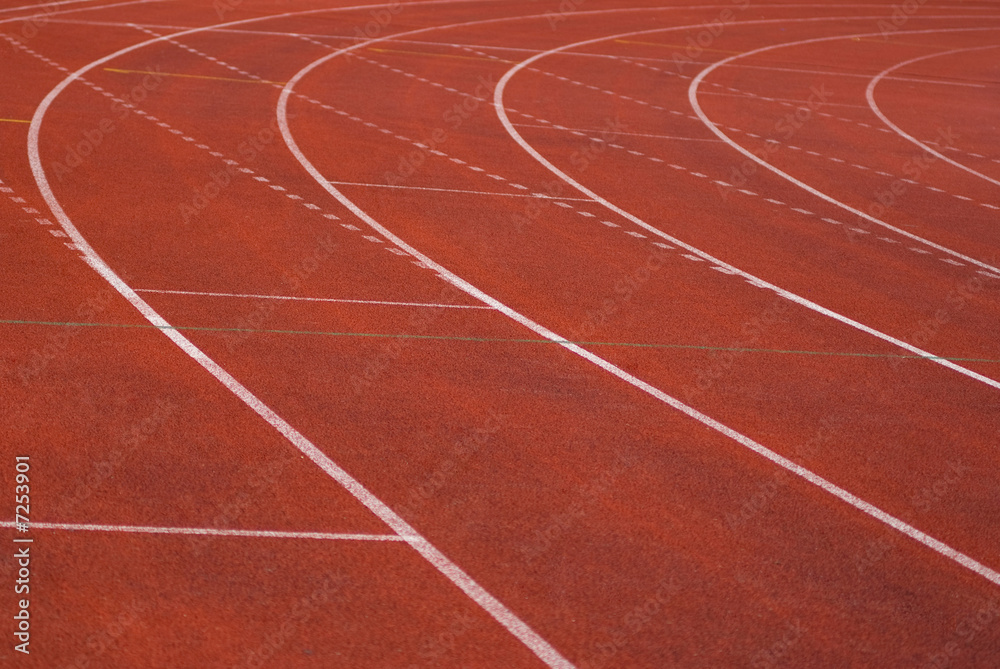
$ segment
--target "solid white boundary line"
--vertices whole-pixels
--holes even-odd
[[[345,533],[303,532],[206,528],[172,527],[138,526],[93,524],[29,522],[29,531],[37,529],[50,530],[83,531],[177,535],[195,535],[229,537],[268,538],[350,541],[399,542],[405,541],[400,535]],[[0,527],[14,528],[16,524],[12,521],[0,521]]]
[[[959,53],[1000,47],[995,45],[990,45],[955,49],[914,58],[893,66],[876,75],[869,83],[866,89],[866,98],[869,106],[882,122],[897,134],[928,153],[959,169],[999,186],[999,181],[952,159],[925,143],[908,134],[886,116],[877,105],[874,96],[875,88],[887,75],[896,70],[914,63],[938,57]]]
[[[961,253],[889,224],[816,189],[764,160],[729,137],[708,117],[701,107],[698,99],[699,87],[702,81],[717,69],[737,60],[776,49],[815,43],[881,35],[881,33],[861,33],[861,34],[816,38],[791,42],[763,47],[723,59],[702,70],[692,81],[689,87],[689,101],[695,113],[712,132],[726,143],[751,160],[801,189],[862,219],[913,240],[921,244],[965,261],[992,272],[1000,274],[1000,269],[989,264]],[[1000,27],[978,27],[945,29],[898,31],[896,35],[1000,30]]]
[[[379,223],[329,183],[299,148],[288,126],[287,105],[296,84],[320,65],[355,48],[348,47],[317,59],[291,77],[282,91],[277,107],[278,124],[284,140],[296,158],[315,180],[337,200],[391,242],[420,260],[457,288],[493,307],[537,334],[554,342],[647,394],[753,451],[856,508],[996,584],[1000,586],[1000,574],[992,569],[867,502],[716,420],[689,406],[598,356],[568,341],[475,287],[405,242]],[[516,71],[542,56],[541,54],[519,64],[505,74],[498,84],[494,98],[496,109],[513,137],[519,138],[503,111],[502,88]],[[613,210],[621,211],[567,177],[569,183]]]
[[[649,232],[683,248],[700,257],[728,270],[731,274],[742,277],[751,284],[770,290],[788,300],[901,348],[999,390],[1000,382],[905,342],[777,286],[727,263],[660,230],[614,204],[584,186],[554,165],[530,145],[518,132],[508,117],[503,104],[503,96],[506,86],[513,76],[533,63],[552,54],[617,38],[623,35],[629,35],[670,32],[681,28],[659,28],[581,41],[552,49],[535,55],[514,66],[499,81],[494,92],[494,106],[501,122],[511,137],[533,158],[566,183],[598,203]],[[798,23],[810,21],[815,19],[771,20],[749,21],[742,23]],[[723,133],[713,126],[716,135],[728,143],[733,144]],[[700,73],[694,80],[692,86],[702,78]],[[985,268],[993,269],[985,263],[978,263]],[[698,108],[699,116],[704,114]]]
[[[319,302],[343,303],[434,308],[469,309],[490,309],[484,305],[467,305],[445,304],[368,300],[332,298],[325,298],[290,296],[243,294],[217,292],[147,289],[133,289],[138,293],[173,294],[182,295],[262,299]]]

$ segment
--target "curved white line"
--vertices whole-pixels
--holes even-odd
[[[764,47],[723,59],[703,70],[693,80],[689,87],[689,101],[695,113],[713,133],[733,148],[763,167],[807,192],[823,200],[855,215],[866,221],[882,227],[934,249],[960,259],[996,274],[1000,274],[1000,268],[961,253],[894,226],[834,198],[805,183],[764,160],[730,138],[705,114],[698,100],[698,92],[701,82],[715,70],[737,60],[774,49],[821,42],[881,35],[881,33],[864,33],[853,35],[844,35],[803,40]],[[894,34],[917,34],[949,32],[1000,30],[997,26],[971,28],[901,31]]]
[[[1000,586],[1000,573],[992,569],[867,502],[816,474],[664,392],[530,319],[477,288],[408,244],[373,218],[333,186],[305,155],[297,144],[288,125],[287,104],[296,84],[317,67],[330,60],[355,48],[349,47],[317,59],[295,74],[283,89],[277,105],[277,118],[282,137],[297,160],[321,187],[358,217],[393,244],[421,261],[458,289],[496,309],[516,322],[584,359],[641,391],[740,444],[865,513],[995,584]],[[517,65],[506,74],[498,85],[495,105],[509,131],[514,131],[502,111],[502,86],[515,72],[536,58]],[[580,190],[617,211],[621,211],[570,180]],[[675,30],[700,26],[683,26]],[[525,643],[534,649],[526,638]]]
[[[1000,47],[1000,45],[988,45],[950,50],[911,59],[893,66],[881,72],[870,81],[866,89],[866,98],[871,109],[885,125],[902,137],[932,155],[953,166],[996,185],[1000,186],[1000,182],[948,157],[927,144],[908,134],[886,116],[877,105],[874,96],[875,87],[891,72],[914,63],[933,58],[964,52]]]
[[[913,353],[994,388],[1000,389],[1000,382],[905,342],[777,286],[727,263],[658,229],[607,200],[584,186],[550,162],[523,139],[508,117],[503,102],[503,95],[507,84],[515,74],[531,64],[551,54],[612,39],[654,32],[667,32],[677,28],[639,31],[586,40],[555,48],[535,55],[514,66],[499,81],[494,94],[494,106],[501,122],[511,137],[534,159],[566,183],[598,203],[649,232],[683,248],[700,257],[722,267],[754,284],[772,291],[786,299]],[[731,140],[716,129],[716,134],[732,145]],[[999,273],[1000,271],[983,264],[987,268]],[[781,22],[798,22],[795,18]],[[700,74],[694,81],[699,82]]]
[[[161,329],[165,335],[325,472],[385,523],[444,576],[469,596],[553,669],[576,669],[573,665],[525,623],[428,541],[400,516],[326,455],[306,437],[265,404],[217,363],[176,330],[115,273],[90,245],[73,224],[52,191],[40,158],[39,138],[42,121],[53,102],[67,87],[90,70],[134,50],[168,39],[203,31],[209,28],[197,28],[151,39],[122,49],[86,65],[69,75],[47,94],[36,110],[29,128],[28,143],[29,162],[40,192],[59,224],[82,254],[82,258],[153,325]],[[214,26],[221,27],[325,11],[343,11],[349,8],[310,10],[242,20]],[[424,0],[416,4],[459,4],[463,0]],[[387,5],[365,5],[365,9]]]

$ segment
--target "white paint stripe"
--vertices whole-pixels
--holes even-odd
[[[611,210],[656,235],[668,240],[717,265],[731,268],[758,286],[768,288],[784,298],[911,352],[995,388],[1000,389],[1000,382],[973,371],[856,321],[736,268],[710,255],[667,234],[617,206],[590,190],[556,167],[523,139],[511,123],[502,104],[502,96],[508,81],[518,72],[544,57],[566,49],[589,45],[619,36],[586,40],[540,53],[514,66],[501,79],[494,92],[494,106],[502,123],[514,140],[538,162],[575,189]],[[625,33],[629,35],[672,31],[680,28],[661,29]],[[781,23],[808,21],[813,19],[776,20]],[[730,144],[730,139],[715,128],[716,133]],[[694,78],[693,88],[703,73]],[[988,265],[979,263],[987,269],[993,269]],[[775,20],[764,20],[760,23],[769,23]],[[692,104],[696,104],[696,100],[692,95]],[[760,160],[747,151],[746,154]]]
[[[318,66],[357,47],[348,47],[316,60],[295,74],[287,83],[279,99],[277,112],[280,131],[288,147],[299,162],[330,194],[392,243],[411,254],[458,288],[490,305],[541,336],[553,341],[628,383],[732,439],[870,515],[999,585],[1000,574],[866,502],[839,487],[678,400],[599,357],[563,338],[476,288],[406,243],[380,224],[329,183],[301,151],[293,137],[287,123],[287,103],[296,83]],[[503,76],[495,89],[494,106],[508,133],[537,160],[567,183],[594,200],[654,233],[690,250],[700,258],[712,260],[719,266],[756,281],[786,297],[828,315],[839,316],[827,310],[760,280],[664,234],[593,193],[561,172],[524,141],[513,127],[504,110],[503,93],[507,82],[520,70],[543,56],[561,50],[555,49],[530,58],[511,69]],[[839,318],[890,341],[896,340],[843,317]],[[603,40],[599,39],[576,43],[564,49]],[[914,350],[903,342],[897,342],[905,348]],[[684,26],[674,29],[684,29],[702,26]],[[983,378],[997,387],[999,383]]]
[[[138,310],[150,323],[157,327],[180,348],[287,439],[304,454],[404,539],[415,550],[552,669],[576,669],[573,665],[534,630],[429,542],[402,518],[343,469],[213,360],[177,331],[117,275],[91,247],[71,222],[52,191],[40,157],[39,137],[42,121],[55,98],[72,83],[92,69],[132,51],[174,38],[205,31],[214,25],[162,37],[157,37],[122,49],[86,65],[69,75],[47,94],[36,110],[29,128],[28,150],[32,171],[41,193],[62,227],[74,240],[83,253],[83,259]],[[368,5],[360,7],[306,10],[246,19],[221,25],[234,25],[328,11],[343,11],[347,9],[370,9],[384,5]],[[467,4],[467,0],[415,0],[409,5]],[[467,22],[471,24],[517,20],[519,16]],[[292,88],[286,84],[279,104],[283,109]],[[339,192],[332,186],[320,180],[320,185],[328,191]],[[351,50],[379,40],[352,44]],[[410,32],[421,32],[439,29],[435,26]],[[283,137],[287,132],[287,123],[282,129]],[[544,18],[544,13],[531,18]]]
[[[866,89],[866,99],[871,109],[883,123],[897,134],[926,152],[961,170],[978,177],[1000,187],[999,181],[952,159],[925,143],[908,134],[886,116],[877,105],[874,96],[875,88],[884,77],[893,72],[908,65],[930,59],[948,55],[999,47],[1000,45],[993,45],[970,47],[950,50],[923,56],[904,61],[882,71],[871,80]]]
[[[870,222],[944,253],[991,271],[1000,272],[1000,270],[989,264],[973,258],[894,226],[834,198],[812,187],[769,163],[733,140],[720,129],[704,112],[698,100],[699,87],[702,81],[715,70],[741,59],[775,49],[836,40],[840,40],[881,35],[881,33],[864,33],[862,34],[816,38],[763,47],[723,59],[702,70],[692,81],[689,87],[689,101],[696,114],[713,133],[733,148],[758,164],[813,195]],[[964,28],[929,30],[897,31],[896,35],[997,30],[999,28]]]
[[[420,260],[458,288],[490,305],[541,336],[560,345],[655,398],[728,437],[839,498],[858,509],[986,578],[995,584],[1000,585],[1000,574],[846,491],[832,483],[680,401],[590,352],[572,343],[481,291],[407,244],[376,221],[328,183],[311,162],[304,156],[291,135],[287,123],[287,101],[296,83],[313,69],[332,57],[326,56],[312,63],[291,78],[283,91],[278,104],[279,127],[291,151],[317,182],[324,186],[340,202],[390,241]],[[510,70],[501,81],[496,90],[502,93],[502,87],[515,70]],[[499,94],[495,96],[498,110],[502,110],[502,98]],[[722,262],[721,267],[733,269]]]
[[[863,512],[871,516],[989,580],[1000,586],[1000,573],[928,535],[773,451],[593,354],[573,344],[559,342],[564,346],[621,379],[788,470]],[[761,280],[679,240],[673,238],[602,198],[558,169],[525,141],[512,125],[505,111],[503,97],[506,86],[513,76],[531,64],[550,54],[618,37],[613,36],[582,41],[533,56],[511,68],[501,78],[494,91],[494,105],[501,122],[515,141],[542,165],[569,185],[608,208],[656,235],[669,240],[698,256],[732,272],[761,287],[767,288],[787,299],[852,326],[924,357],[934,356]],[[547,338],[556,338],[554,334],[512,311],[511,316]],[[968,376],[1000,389],[1000,383],[955,365],[948,365]],[[709,26],[705,25],[640,31],[628,35],[643,34]],[[792,19],[783,22],[789,23],[802,21]],[[748,21],[743,23],[772,22],[768,21]],[[503,310],[504,306],[497,303],[497,308]]]
[[[443,188],[399,185],[366,183],[339,181],[329,181],[328,183],[335,185],[344,185],[351,186],[417,190],[454,193],[484,195],[508,197],[524,197],[542,199],[556,199],[551,196],[540,194],[494,192],[474,190],[453,189]],[[583,198],[558,198],[565,200],[588,201]]]
[[[229,293],[173,290],[145,289],[133,289],[138,293],[178,294],[183,295],[261,299],[288,300],[299,301],[345,303],[379,305],[465,309],[487,309],[490,308],[482,305],[466,305],[408,302],[333,298],[324,298],[308,297]]]
[[[181,535],[195,535],[233,537],[300,539],[385,542],[404,541],[401,536],[394,534],[372,534],[305,532],[208,528],[170,527],[59,523],[30,522],[29,529],[106,532]],[[0,527],[15,527],[14,521],[0,521]]]

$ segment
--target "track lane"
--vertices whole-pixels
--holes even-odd
[[[656,653],[655,646],[651,646],[645,645],[643,648],[643,652],[649,652]],[[620,657],[641,657],[641,655],[639,656],[626,655],[627,651],[618,651],[623,654],[617,656]],[[597,649],[595,649],[595,652],[594,657],[596,658],[600,657],[597,653]],[[697,640],[703,642],[704,644],[705,639],[701,639]],[[691,640],[694,641],[694,645],[697,645],[697,641]],[[752,651],[752,649],[747,649],[747,653],[748,652]],[[724,656],[718,655],[715,657],[726,657]],[[816,652],[812,649],[810,649],[810,652]],[[688,644],[688,647],[691,647],[691,644]],[[774,624],[778,624],[776,620]],[[628,611],[623,611],[624,614]],[[903,638],[910,638],[908,637],[900,637]],[[746,658],[746,655],[742,656]],[[568,614],[571,609],[567,612]],[[812,656],[810,657],[814,657],[816,656]],[[595,529],[597,529],[596,526]],[[755,566],[754,569],[756,568]]]

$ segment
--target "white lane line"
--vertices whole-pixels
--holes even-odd
[[[515,193],[497,192],[430,187],[384,184],[338,181],[329,181],[330,184],[351,186],[402,189],[468,194],[510,197],[524,197],[542,199],[556,199],[555,197],[538,193]],[[589,201],[584,198],[560,198],[562,200]]]
[[[700,84],[715,70],[728,65],[740,59],[754,56],[775,49],[823,42],[881,35],[881,33],[862,33],[862,34],[815,38],[763,47],[719,60],[700,72],[692,81],[688,90],[689,101],[697,116],[713,133],[733,148],[748,158],[766,169],[813,195],[876,225],[883,227],[919,243],[987,270],[1000,273],[1000,269],[981,261],[887,223],[816,189],[768,162],[736,142],[722,131],[717,124],[710,119],[701,107],[698,97]],[[939,34],[943,32],[962,32],[1000,30],[1000,28],[978,27],[980,28],[959,28],[901,31],[894,34]]]
[[[970,47],[945,51],[906,60],[882,71],[871,80],[866,89],[866,98],[870,108],[883,123],[901,137],[930,154],[957,168],[982,179],[1000,187],[999,181],[948,157],[924,142],[907,133],[889,119],[878,106],[874,97],[875,88],[885,76],[899,69],[915,63],[930,59],[948,55],[999,47],[1000,45],[993,45]]]
[[[507,83],[515,74],[538,60],[566,49],[587,46],[621,36],[611,36],[585,40],[537,54],[511,68],[501,79],[494,91],[494,106],[501,122],[511,137],[538,162],[570,186],[607,208],[655,235],[667,240],[719,266],[728,267],[754,285],[771,290],[786,299],[906,350],[994,388],[1000,389],[1000,382],[896,338],[761,279],[730,265],[699,249],[669,235],[610,202],[584,186],[561,170],[544,157],[519,134],[508,118],[502,97]],[[697,85],[710,68],[694,78],[689,90],[691,103],[707,125],[712,124],[697,105]],[[762,164],[771,166],[733,142],[713,125],[709,125],[716,134]],[[749,21],[745,23],[795,23],[811,21],[816,19],[780,19],[774,20]],[[680,28],[659,28],[628,33],[624,35],[647,34],[653,32],[669,32]],[[976,261],[972,262],[992,271],[992,266]],[[964,256],[950,252],[967,260]]]
[[[924,533],[723,424],[680,401],[585,349],[570,342],[485,293],[412,247],[379,223],[331,184],[307,158],[297,144],[288,126],[287,105],[296,84],[313,70],[335,57],[354,50],[358,46],[350,46],[319,58],[291,77],[280,95],[277,107],[278,125],[286,145],[305,170],[332,196],[389,241],[419,260],[457,288],[493,307],[539,335],[554,342],[653,397],[739,443],[871,516],[980,575],[1000,586],[1000,574]],[[508,70],[497,84],[494,93],[494,106],[501,121],[511,136],[540,162],[580,192],[656,234],[672,241],[703,259],[712,259],[717,266],[732,270],[745,277],[749,275],[653,228],[590,191],[558,170],[524,141],[513,127],[504,110],[503,93],[507,83],[520,69],[560,48],[531,57]],[[813,308],[829,314],[833,313],[787,292],[758,280],[762,284],[790,299],[810,304]],[[606,38],[576,43],[565,48],[571,48]],[[697,26],[679,26],[675,30],[708,26],[703,24]],[[857,322],[856,327],[875,333],[871,329]],[[663,32],[664,28],[640,32]],[[911,348],[903,342],[897,342],[905,348]],[[998,382],[985,379],[998,387]],[[468,592],[474,598],[478,593]]]
[[[142,289],[134,289],[136,293],[178,294],[185,295],[240,298],[284,300],[299,301],[345,303],[398,306],[464,309],[490,309],[483,305],[464,305],[410,302],[350,299],[336,298],[326,298],[291,296],[228,293],[220,292],[187,291],[179,290]]]
[[[198,535],[232,537],[303,539],[351,541],[400,542],[405,540],[400,536],[395,534],[324,533],[320,532],[305,532],[208,528],[136,526],[120,525],[30,522],[30,529],[132,533],[178,535]],[[14,527],[14,521],[0,521],[0,527]]]
[[[913,526],[861,499],[844,489],[673,397],[578,346],[560,342],[565,347],[596,364],[612,374],[709,427],[727,436],[785,469],[799,476],[854,507],[994,583],[1000,586],[1000,573],[928,535]],[[494,107],[509,135],[539,163],[572,187],[625,218],[658,236],[669,240],[697,257],[707,260],[760,287],[768,289],[787,299],[936,362],[935,356],[755,277],[666,234],[596,194],[560,170],[523,139],[511,123],[505,111],[503,95],[508,83],[518,72],[544,57],[568,49],[586,46],[620,36],[585,40],[537,54],[515,65],[502,76],[494,91]],[[512,317],[549,339],[557,336],[490,298],[485,296]],[[1000,390],[1000,383],[959,366],[945,365]],[[631,35],[673,31],[681,28],[658,28],[625,34]],[[782,23],[798,23],[804,20],[788,19]],[[708,25],[700,26],[683,26],[683,30]]]
[[[72,223],[53,192],[40,157],[39,138],[42,122],[53,101],[72,83],[94,68],[136,50],[175,38],[216,28],[300,15],[351,9],[370,9],[384,5],[366,5],[358,7],[323,8],[248,18],[233,22],[189,30],[163,37],[159,36],[124,48],[84,66],[70,74],[45,96],[33,115],[28,137],[29,162],[40,191],[59,223],[78,245],[84,260],[124,297],[153,325],[161,329],[166,336],[338,483],[405,540],[419,554],[552,669],[575,669],[574,665],[518,616],[421,535],[406,521],[324,453],[306,437],[264,403],[227,371],[176,330],[117,275],[89,244]],[[532,17],[506,17],[468,22],[451,27],[546,17],[540,14]],[[415,0],[409,5],[466,4],[466,0]],[[278,105],[285,106],[291,90],[286,84]],[[353,44],[348,51],[374,43],[378,39]],[[410,33],[442,29],[442,25],[414,30]],[[333,186],[317,180],[325,190],[339,193]],[[287,118],[281,113],[286,125],[281,129],[287,143]],[[332,57],[346,51],[342,49],[327,56]]]

